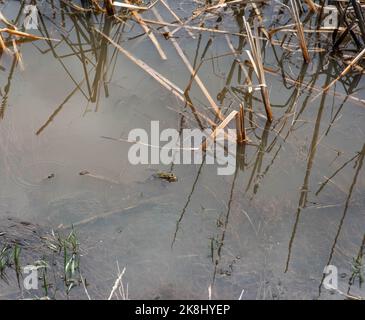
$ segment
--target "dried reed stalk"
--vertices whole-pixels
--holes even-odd
[[[245,129],[244,118],[244,109],[243,104],[240,104],[240,108],[238,113],[236,115],[236,123],[237,139],[237,143],[242,143],[246,141],[247,141],[246,133]]]
[[[219,130],[221,130],[225,128],[229,123],[231,120],[235,118],[238,113],[238,111],[234,110],[215,128],[215,129],[207,138],[201,145],[201,149],[204,151],[205,151],[208,144],[208,141],[212,141],[214,142]]]
[[[137,65],[141,68],[156,80],[164,87],[174,94],[174,95],[182,101],[185,102],[184,94],[183,90],[179,88],[174,84],[166,78],[151,67],[141,60],[135,57],[130,53],[119,45],[109,37],[96,28],[94,28],[94,30],[106,39],[128,58]]]
[[[106,12],[106,10],[99,5],[98,0],[91,0],[92,3],[94,7],[95,10],[96,8],[96,11],[101,12]],[[65,0],[61,0],[64,2],[69,3],[69,1],[66,2]]]
[[[211,28],[187,25],[186,22],[182,25],[179,25],[175,23],[170,23],[162,20],[156,21],[148,19],[144,19],[142,20],[146,23],[153,24],[164,26],[168,26],[176,28],[170,33],[170,37],[171,37],[178,31],[183,28],[189,30],[203,31],[208,32],[220,34],[226,34],[238,36],[243,37],[247,36],[243,33],[239,33],[230,31]]]
[[[319,95],[323,93],[323,88],[319,88],[309,83],[306,83],[302,81],[294,80],[292,78],[284,76],[283,79],[290,84],[299,85],[301,86],[301,88],[306,90],[309,92],[314,91],[319,93],[311,99],[311,101],[315,100]],[[352,95],[348,95],[338,92],[333,92],[333,96],[340,99],[348,98],[350,100],[355,104],[359,106],[364,107],[365,103],[365,99],[361,99]],[[269,73],[273,75],[281,78],[282,76],[283,75],[279,74],[277,70],[275,70],[265,67],[265,72]],[[246,60],[245,63],[246,64],[252,67],[252,63]],[[243,89],[243,86],[237,85],[238,88],[242,87]],[[344,62],[348,64],[351,62]],[[353,67],[357,67],[354,64]]]
[[[317,6],[319,5],[315,4],[312,0],[304,0],[304,1],[307,5],[310,11],[315,12],[317,12]]]
[[[351,69],[351,68],[355,66],[355,65],[365,54],[365,47],[349,64],[341,73],[340,75],[324,88],[323,87],[323,92],[324,92],[328,91],[330,87],[342,77],[348,73]]]
[[[230,38],[228,35],[225,35],[226,40],[229,47],[232,52],[236,58],[239,63],[239,66],[246,78],[246,81],[245,81],[249,87],[248,91],[251,93],[253,89],[252,90],[253,85],[251,80],[248,74],[246,69],[240,59],[240,55],[238,54],[234,48]]]
[[[180,100],[188,105],[192,110],[195,107],[188,101],[186,99],[184,95],[184,91],[177,86],[165,77],[141,60],[135,57],[130,53],[119,45],[109,37],[96,28],[93,29],[106,39],[113,45],[129,59],[142,69],[157,81],[165,88],[173,94]],[[212,126],[215,126],[215,124],[210,118],[203,114],[202,114],[195,110],[193,110],[197,117],[202,118],[208,123]]]
[[[124,268],[122,272],[119,275],[113,286],[110,294],[108,298],[108,300],[111,300],[115,292],[118,288],[120,285],[122,281],[122,278],[125,272],[126,268]]]
[[[58,41],[60,40],[43,37],[38,36],[27,33],[20,31],[12,29],[6,28],[2,28],[1,30],[0,28],[0,33],[3,32],[21,37],[26,38],[33,40],[47,40],[54,41]]]
[[[206,97],[210,104],[216,115],[220,120],[224,120],[224,117],[220,109],[211,96],[205,86],[196,73],[194,69],[178,43],[175,38],[170,38],[171,41],[177,52],[181,58],[191,74],[200,88],[203,93]],[[152,11],[158,20],[159,20],[163,19],[161,17],[155,8],[152,8]],[[165,26],[164,29],[166,32],[170,33],[169,27]]]
[[[200,12],[214,11],[217,9],[225,8],[229,6],[229,5],[233,5],[241,3],[249,3],[251,4],[255,2],[251,0],[233,0],[229,1],[221,0],[223,1],[219,1],[218,4],[216,4],[212,6],[196,10]],[[266,0],[259,0],[261,1],[256,1],[259,2],[266,2]]]
[[[156,48],[162,60],[167,60],[167,57],[165,53],[161,47],[157,39],[151,30],[136,11],[132,11],[132,14],[136,20],[137,21],[148,36]],[[127,4],[131,4],[129,0],[125,0],[125,1]]]
[[[260,45],[260,41],[256,36],[255,40],[252,34],[251,29],[249,24],[243,16],[244,23],[245,25],[249,43],[251,48],[251,52],[247,50],[247,52],[259,81],[260,82],[261,92],[268,121],[272,122],[273,118],[269,96],[268,90],[265,77],[265,71],[262,62],[261,50]]]
[[[297,5],[296,0],[290,0],[291,4],[293,17],[296,25],[296,29],[299,42],[305,62],[308,63],[310,62],[310,58],[305,38],[304,33],[303,26],[300,19],[299,14],[298,6]]]
[[[150,7],[143,6],[139,6],[131,4],[124,3],[116,1],[114,1],[113,4],[115,6],[125,8],[131,10],[140,10],[142,11],[150,9],[148,8]]]
[[[18,48],[14,39],[12,41],[14,53],[15,58],[21,69],[24,70],[24,67],[21,54],[18,49]]]
[[[104,0],[104,4],[107,14],[111,16],[114,15],[115,11],[114,13],[114,8],[112,0]]]
[[[176,15],[176,14],[171,8],[165,0],[160,0],[160,1],[166,8],[176,20],[180,25],[183,25],[183,23],[179,16]],[[192,32],[188,29],[187,30],[188,34],[194,39],[196,38]]]
[[[8,52],[9,50],[5,44],[4,40],[0,32],[0,52]]]

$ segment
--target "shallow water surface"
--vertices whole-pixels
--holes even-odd
[[[107,298],[117,276],[117,267],[126,268],[124,279],[131,299],[207,299],[209,286],[214,299],[244,299],[342,299],[344,295],[327,290],[323,285],[323,270],[328,264],[338,267],[340,292],[364,297],[365,289],[360,286],[355,263],[362,257],[365,238],[365,178],[363,164],[365,153],[365,106],[364,81],[361,73],[352,72],[335,84],[331,90],[316,97],[322,86],[333,80],[343,68],[338,59],[330,56],[324,44],[321,52],[311,51],[312,62],[306,66],[299,50],[290,51],[265,43],[262,51],[274,117],[274,123],[266,123],[260,92],[248,93],[242,66],[253,75],[245,49],[249,49],[246,38],[209,32],[194,32],[194,40],[184,29],[176,33],[176,39],[193,66],[199,66],[198,75],[224,114],[238,109],[240,101],[245,103],[247,133],[252,143],[238,147],[236,169],[233,175],[218,176],[216,165],[130,165],[127,154],[131,144],[104,137],[126,140],[131,129],[143,128],[149,132],[151,120],[159,120],[161,129],[199,128],[199,122],[189,108],[112,45],[93,30],[98,29],[184,90],[188,86],[191,75],[170,41],[160,34],[163,30],[154,25],[155,33],[168,59],[164,62],[139,25],[130,20],[123,24],[110,21],[104,15],[72,14],[72,8],[63,6],[64,17],[57,3],[54,10],[46,2],[41,5],[40,28],[35,34],[62,41],[35,41],[19,45],[24,67],[18,66],[11,55],[2,54],[0,75],[1,101],[0,138],[0,215],[32,222],[49,229],[66,228],[73,224],[81,245],[91,298]],[[223,21],[219,23],[214,15],[207,18],[206,27],[242,32],[242,12],[222,11]],[[198,111],[214,120],[209,103],[194,81],[188,95]],[[0,10],[10,19],[15,19],[19,8],[19,2],[8,1]],[[172,171],[179,180],[171,183],[150,177],[158,170]],[[169,2],[178,15],[184,18],[191,8],[188,2]],[[0,298],[13,297],[17,284],[1,285]],[[165,22],[173,20],[167,11],[158,7]],[[157,20],[149,11],[144,17]],[[237,53],[233,55],[227,38]],[[87,169],[90,175],[79,175]]]

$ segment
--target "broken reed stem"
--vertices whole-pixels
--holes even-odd
[[[265,109],[267,116],[269,122],[272,122],[273,118],[269,96],[268,88],[265,86],[266,87],[261,87],[261,93],[263,100],[265,108]]]
[[[220,109],[210,94],[201,80],[196,73],[194,69],[178,43],[175,38],[170,38],[171,41],[177,52],[181,58],[191,74],[194,77],[195,81],[209,102],[216,115],[220,120],[224,120],[224,117]],[[158,20],[162,20],[162,19],[158,12],[155,8],[152,8],[151,10]],[[166,26],[165,25],[164,30],[168,33],[170,33],[170,29]]]
[[[250,59],[256,74],[260,83],[262,97],[267,117],[268,121],[272,123],[273,117],[273,113],[272,115],[271,107],[268,90],[265,77],[265,73],[262,61],[260,42],[260,38],[259,40],[256,33],[255,36],[256,36],[255,40],[252,34],[251,29],[249,24],[243,16],[244,25],[245,25],[249,43],[251,48],[251,52],[247,50],[247,53]]]
[[[310,58],[305,38],[304,33],[303,26],[300,19],[299,14],[298,7],[296,1],[297,0],[290,0],[291,4],[293,17],[296,25],[297,34],[299,42],[305,62],[308,63],[310,62]]]
[[[205,151],[208,144],[208,140],[210,143],[211,141],[214,142],[217,135],[218,131],[223,129],[228,125],[231,120],[235,118],[238,113],[237,111],[233,110],[216,128],[206,139],[201,145],[201,149],[204,151]]]
[[[365,55],[365,47],[351,62],[341,73],[341,74],[328,85],[324,88],[323,87],[323,92],[324,92],[328,91],[330,87],[342,77],[349,72],[354,65]]]
[[[181,25],[179,25],[175,23],[170,23],[165,21],[159,20],[161,21],[156,21],[149,19],[143,19],[144,22],[149,24],[153,24],[163,26],[167,26],[175,28],[169,35],[170,38],[178,31],[182,29],[197,31],[204,32],[208,32],[220,34],[227,34],[241,37],[245,37],[246,35],[242,33],[232,32],[232,31],[216,29],[204,27],[195,26],[187,25],[186,23]]]
[[[101,12],[105,12],[106,10],[101,7],[98,2],[98,0],[91,0],[92,3],[94,7],[95,10],[96,8],[96,11]],[[66,2],[66,0],[63,0],[63,2],[68,3],[69,3],[68,1]]]
[[[160,0],[160,1],[166,8],[176,20],[180,25],[182,25],[184,24],[182,20],[180,18],[171,8],[165,0]],[[187,30],[188,34],[194,39],[196,38],[193,33],[189,30]]]
[[[0,32],[0,52],[4,52],[2,51],[7,52],[8,50],[8,48],[6,46],[2,36]]]
[[[230,38],[228,35],[225,35],[225,36],[228,46],[234,55],[236,59],[236,60],[239,64],[240,69],[241,69],[244,74],[246,78],[245,82],[249,87],[248,92],[250,93],[254,90],[252,89],[253,85],[252,82],[243,63],[241,62],[239,54],[238,54],[234,48]]]
[[[159,73],[144,62],[141,60],[135,57],[126,50],[124,49],[109,37],[96,28],[93,29],[113,45],[128,58],[138,66],[141,68],[151,76],[157,81],[164,87],[171,92],[178,98],[183,102],[185,102],[185,99],[183,95],[185,93],[173,83]]]
[[[170,23],[162,20],[158,21],[145,18],[141,20],[147,24],[152,24],[160,26],[168,26],[176,29],[170,32],[169,37],[170,38],[172,38],[175,33],[183,28],[187,30],[197,31],[204,32],[209,32],[215,34],[225,34],[240,37],[247,37],[247,34],[243,33],[224,30],[211,28],[195,26],[187,25],[186,22],[182,25],[179,25],[175,23]],[[276,45],[283,47],[282,42],[277,40],[271,39],[271,44]],[[308,32],[318,32],[320,31],[312,30],[305,31]],[[294,45],[289,45],[289,44],[285,47],[293,47],[294,49]],[[259,38],[266,41],[266,38],[262,37]],[[315,50],[319,50],[317,47],[316,49],[312,49]],[[321,50],[319,51],[323,51],[325,50]]]
[[[356,17],[358,21],[358,26],[360,30],[364,44],[365,44],[365,23],[363,13],[361,8],[360,1],[352,0],[351,1]]]
[[[244,109],[243,104],[240,104],[240,108],[238,113],[236,115],[236,125],[237,139],[237,143],[239,144],[244,142],[247,141],[246,133],[245,129],[244,118]]]
[[[244,4],[251,4],[255,2],[262,3],[264,3],[268,1],[266,0],[257,0],[259,1],[253,0],[229,0],[231,1],[223,0],[219,0],[217,4],[206,7],[200,8],[199,7],[196,11],[200,13],[209,12],[214,10],[219,9],[225,8],[231,5]]]
[[[0,31],[0,33],[5,32],[9,34],[25,38],[33,40],[43,40],[56,41],[60,41],[56,39],[55,39],[38,36],[20,31],[12,29],[6,28],[1,28]]]
[[[317,7],[315,3],[311,0],[304,0],[304,1],[307,5],[310,11],[315,12],[317,12]]]
[[[114,11],[114,7],[112,1],[113,0],[104,0],[104,3],[106,11],[109,16],[113,16],[115,12]]]
[[[18,49],[18,48],[14,39],[12,41],[14,52],[14,54],[16,61],[19,65],[22,70],[24,70],[24,66],[22,60],[21,54]]]
[[[119,45],[109,37],[96,28],[93,29],[113,45],[129,59],[157,81],[165,88],[173,94],[180,100],[188,105],[193,111],[196,115],[203,118],[208,123],[212,126],[215,126],[215,123],[207,116],[195,110],[194,109],[193,104],[186,100],[184,95],[184,91],[176,85],[154,69],[141,60],[135,57],[130,53]]]
[[[122,280],[122,278],[125,272],[126,268],[124,268],[122,272],[119,275],[113,286],[110,294],[108,298],[108,300],[111,300],[115,292],[118,288]]]
[[[141,11],[149,10],[149,7],[143,6],[139,6],[131,4],[128,4],[117,1],[116,1],[112,3],[114,4],[112,5],[119,7],[128,9],[132,10],[136,10]]]
[[[136,11],[132,11],[132,14],[136,20],[140,25],[144,31],[148,36],[156,48],[162,60],[167,60],[167,57],[165,53],[161,47],[157,39],[151,30]],[[131,4],[129,0],[125,0],[125,3],[130,4]]]

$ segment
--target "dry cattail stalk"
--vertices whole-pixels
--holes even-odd
[[[259,39],[256,34],[255,40],[252,34],[250,25],[243,16],[244,22],[251,50],[251,51],[246,51],[250,59],[256,74],[260,83],[261,91],[262,96],[268,121],[272,122],[273,118],[271,107],[268,90],[265,77],[265,73],[262,61],[261,51]]]

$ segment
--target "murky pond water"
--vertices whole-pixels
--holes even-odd
[[[149,132],[151,120],[160,120],[160,128],[198,128],[199,124],[190,109],[94,30],[99,29],[137,58],[142,60],[184,90],[190,82],[191,74],[171,43],[161,35],[164,30],[154,26],[158,40],[167,57],[164,61],[139,25],[130,20],[123,24],[109,21],[104,15],[72,14],[72,8],[63,5],[63,16],[57,3],[53,8],[45,1],[40,8],[40,29],[31,32],[60,41],[41,40],[18,45],[23,59],[23,70],[12,55],[2,54],[0,77],[1,98],[0,141],[0,215],[36,223],[49,230],[74,225],[83,251],[81,267],[89,284],[88,290],[92,298],[107,298],[117,275],[117,265],[127,268],[124,277],[131,299],[207,299],[210,286],[213,298],[230,299],[293,299],[344,298],[341,294],[325,289],[323,271],[328,264],[338,268],[340,292],[364,297],[365,290],[359,283],[362,265],[358,266],[363,253],[365,222],[365,178],[363,164],[365,153],[365,100],[364,81],[360,72],[351,72],[326,93],[321,93],[321,87],[336,78],[343,68],[338,59],[327,54],[328,48],[324,45],[321,52],[311,51],[312,62],[305,66],[300,52],[266,44],[263,55],[274,118],[273,124],[267,123],[260,93],[248,94],[243,68],[252,75],[253,69],[244,50],[249,48],[246,38],[222,34],[192,30],[194,38],[184,30],[176,31],[175,38],[193,66],[199,66],[198,75],[225,115],[238,108],[240,101],[245,102],[247,134],[252,143],[238,147],[236,169],[233,175],[218,176],[216,165],[131,165],[128,160],[129,143],[104,138],[126,139],[131,129],[143,128]],[[222,11],[222,22],[214,14],[206,19],[205,26],[238,32],[243,30],[240,14]],[[188,95],[196,109],[213,119],[209,103],[194,81]],[[20,297],[16,283],[0,283],[0,298]],[[20,4],[15,0],[1,5],[2,13],[10,19],[16,19]],[[168,1],[181,18],[193,8],[189,1]],[[176,183],[150,178],[156,170],[171,171],[179,178]],[[173,21],[167,10],[160,9],[164,21]],[[72,298],[86,298],[82,290]],[[156,20],[152,13],[146,12],[146,19]],[[238,51],[233,55],[231,45]],[[85,170],[91,174],[80,175]]]

